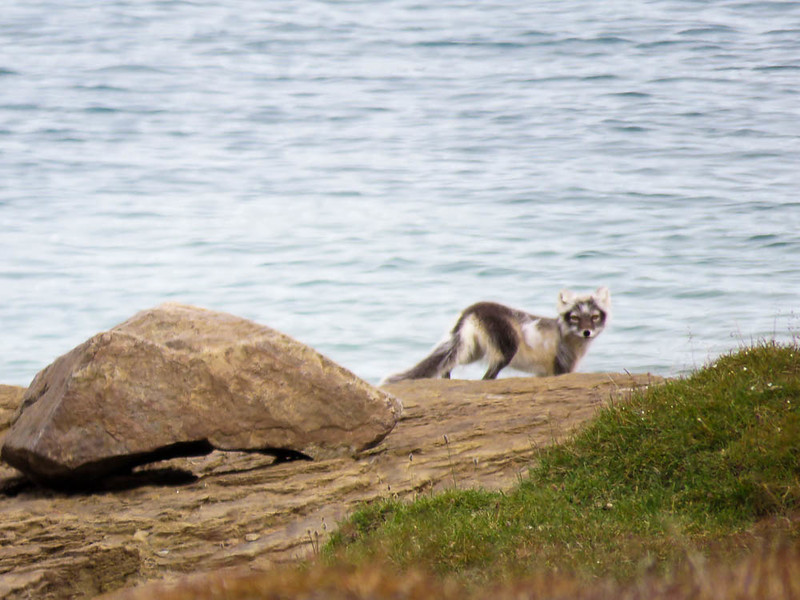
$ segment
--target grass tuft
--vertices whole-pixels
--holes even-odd
[[[402,569],[423,566],[437,574],[453,574],[465,581],[478,583],[560,571],[584,576],[608,575],[621,579],[674,568],[688,557],[724,547],[740,550],[758,543],[748,532],[761,519],[783,524],[783,535],[798,536],[795,517],[800,511],[800,351],[797,347],[766,343],[725,356],[685,379],[671,381],[601,410],[595,419],[568,442],[542,450],[529,476],[509,493],[456,489],[405,503],[393,499],[365,506],[339,527],[324,551],[330,561],[358,564],[381,559]]]

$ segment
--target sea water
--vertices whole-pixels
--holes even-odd
[[[0,0],[0,383],[26,385],[38,370],[85,339],[163,301],[183,302],[234,313],[291,334],[371,382],[414,363],[451,327],[460,309],[477,300],[493,300],[552,317],[559,289],[611,288],[614,306],[612,324],[596,341],[579,369],[680,374],[752,340],[797,338],[800,319],[800,2],[768,1],[619,0],[370,1],[208,0]]]

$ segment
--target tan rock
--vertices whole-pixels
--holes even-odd
[[[557,377],[505,379],[493,381],[425,380],[396,383],[386,388],[403,401],[405,409],[399,424],[379,445],[355,457],[275,463],[271,457],[251,453],[215,452],[204,457],[180,458],[144,467],[131,475],[107,479],[102,493],[70,495],[51,492],[23,483],[12,469],[0,465],[0,598],[90,598],[99,593],[154,580],[173,580],[189,572],[241,567],[252,571],[315,554],[341,519],[362,502],[388,497],[407,498],[449,488],[507,489],[523,478],[541,447],[560,439],[591,418],[609,399],[625,397],[631,389],[661,381],[648,375],[606,374],[570,374]],[[112,570],[95,559],[99,550],[120,563]],[[194,478],[179,486],[175,475],[189,472]],[[160,597],[147,591],[135,597]]]
[[[363,381],[310,348],[277,331],[231,315],[178,304],[167,304],[138,314],[110,331],[99,334],[61,357],[37,375],[23,398],[23,410],[7,433],[2,452],[3,460],[43,483],[59,485],[97,477],[163,458],[208,454],[212,449],[266,451],[282,454],[300,453],[315,459],[362,451],[378,443],[394,426],[402,407],[393,397]]]
[[[23,387],[0,384],[0,442],[1,444],[6,431],[11,424],[16,413],[17,413],[23,398],[25,391]]]

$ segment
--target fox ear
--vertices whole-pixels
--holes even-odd
[[[600,286],[594,294],[595,301],[602,307],[606,309],[610,308],[611,300],[610,292],[608,288],[604,286]]]
[[[576,297],[576,296],[571,290],[564,289],[559,292],[557,307],[560,314],[569,309],[572,305]]]

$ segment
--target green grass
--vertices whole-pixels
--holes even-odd
[[[666,383],[606,408],[569,442],[543,450],[528,477],[509,493],[453,490],[406,503],[391,499],[365,506],[342,524],[324,551],[329,561],[359,564],[380,559],[402,569],[416,567],[478,583],[548,572],[574,573],[583,576],[607,575],[626,580],[654,567],[663,570],[674,568],[691,552],[702,552],[714,547],[746,547],[748,529],[764,518],[795,517],[800,510],[800,348],[767,343],[725,356],[687,378]],[[784,533],[797,536],[796,520],[787,522]]]

